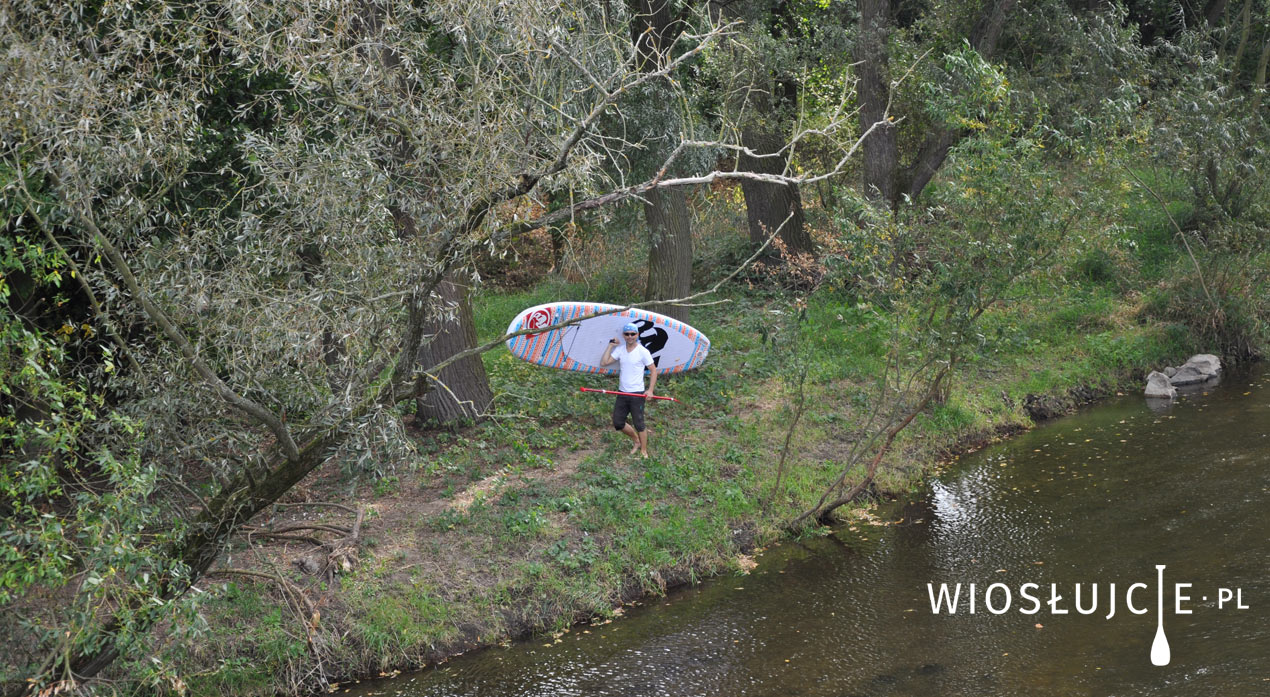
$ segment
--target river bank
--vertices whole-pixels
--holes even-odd
[[[859,435],[853,425],[868,402],[873,376],[885,351],[880,333],[869,330],[878,313],[826,295],[811,300],[796,336],[781,328],[794,303],[776,294],[737,291],[724,306],[699,309],[692,320],[716,346],[708,367],[657,386],[685,403],[649,410],[652,458],[638,461],[607,425],[609,402],[577,393],[587,376],[541,370],[496,350],[485,357],[501,406],[492,421],[431,435],[437,445],[378,463],[380,472],[342,472],[335,462],[297,488],[286,503],[330,502],[365,511],[359,560],[327,582],[296,567],[307,546],[293,541],[260,541],[231,550],[221,568],[282,576],[291,586],[231,573],[202,584],[203,639],[160,654],[194,694],[270,694],[325,689],[330,682],[434,664],[475,648],[533,635],[552,643],[573,623],[613,621],[630,601],[717,573],[747,573],[754,551],[786,536],[785,524],[817,499],[839,469],[839,459]],[[1141,297],[1091,289],[990,314],[983,325],[997,336],[957,374],[945,401],[924,412],[896,442],[879,471],[873,499],[913,489],[943,461],[1103,395],[1138,391],[1146,371],[1203,349],[1188,343],[1186,333],[1143,312]],[[482,336],[496,336],[502,316],[563,291],[548,287],[481,298]],[[261,527],[303,524],[349,525],[352,515],[336,509],[303,505],[278,509]],[[788,377],[792,360],[806,361],[809,377],[802,386],[803,412],[791,436],[799,389]],[[788,436],[789,455],[779,491],[774,489],[776,467]],[[867,523],[869,501],[839,513]]]
[[[554,641],[533,640],[489,650],[396,679],[341,686],[355,696],[442,697],[637,697],[645,695],[760,697],[897,697],[901,695],[1066,697],[1081,694],[1181,697],[1203,693],[1247,697],[1264,694],[1270,634],[1265,603],[1270,546],[1261,522],[1270,491],[1270,376],[1264,365],[1226,371],[1219,383],[1188,391],[1173,402],[1144,401],[1138,393],[1112,397],[979,450],[931,475],[921,489],[877,506],[868,518],[834,526],[830,535],[778,542],[756,557],[757,567],[746,576],[723,575],[632,607],[619,623],[577,626]],[[1167,666],[1151,661],[1160,618],[1171,650]],[[1164,617],[1156,616],[1158,564],[1164,568]],[[1140,616],[1125,603],[1153,608]]]

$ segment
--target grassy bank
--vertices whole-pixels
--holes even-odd
[[[627,456],[628,442],[610,429],[610,399],[578,393],[581,386],[610,387],[603,379],[531,366],[498,349],[483,356],[496,396],[493,419],[417,438],[417,451],[354,469],[334,463],[302,486],[290,501],[334,501],[367,509],[360,560],[331,584],[309,581],[291,566],[302,545],[244,545],[230,552],[225,565],[279,574],[307,586],[304,612],[276,583],[239,576],[214,577],[203,603],[199,642],[175,642],[160,654],[197,694],[263,694],[313,688],[326,676],[370,676],[445,659],[469,649],[532,633],[554,633],[582,619],[615,617],[625,602],[715,573],[745,573],[755,550],[788,534],[785,523],[813,504],[841,469],[843,455],[858,439],[888,352],[890,314],[831,287],[808,296],[734,282],[717,299],[725,302],[693,309],[691,321],[712,339],[711,359],[697,372],[658,380],[658,391],[683,401],[649,406],[650,459]],[[1117,390],[1138,391],[1146,372],[1212,349],[1200,325],[1189,324],[1177,305],[1188,290],[1188,260],[1173,246],[1164,218],[1142,203],[1129,245],[1091,243],[1072,250],[1058,272],[1031,279],[980,319],[981,341],[954,374],[947,394],[903,431],[880,468],[874,497],[911,489],[951,454]],[[554,277],[527,290],[487,292],[476,300],[480,340],[499,337],[509,318],[528,305],[564,298],[627,302],[629,276],[618,273],[598,285]],[[346,512],[305,508],[308,522],[349,522]],[[785,468],[778,487],[776,472],[784,454]],[[275,519],[295,520],[290,508]]]

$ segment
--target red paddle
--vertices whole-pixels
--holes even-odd
[[[644,393],[637,393],[616,391],[579,387],[580,391],[585,392],[590,392],[607,394],[632,396],[639,397],[644,397]],[[679,403],[683,403],[676,399],[671,397],[653,395],[650,399],[667,400]]]

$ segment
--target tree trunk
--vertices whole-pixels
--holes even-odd
[[[911,199],[916,199],[932,179],[947,157],[950,150],[962,137],[961,133],[948,128],[938,127],[927,134],[926,138],[911,164],[904,171],[906,182],[904,189]]]
[[[157,595],[166,601],[179,597],[199,581],[219,556],[225,541],[240,525],[277,500],[325,460],[336,443],[347,435],[342,430],[332,428],[304,440],[297,457],[289,460],[275,448],[253,461],[246,462],[189,523],[186,534],[168,545],[164,557],[181,562],[188,570],[184,576],[170,575],[162,581]],[[122,626],[119,615],[114,615],[103,625],[90,649],[71,658],[67,663],[71,673],[82,682],[92,679],[119,656],[122,648],[118,642]],[[132,618],[145,631],[154,620],[154,616],[145,616],[139,620]],[[10,697],[26,693],[24,685],[5,694]]]
[[[889,99],[889,60],[887,42],[892,25],[890,0],[860,0],[860,31],[856,46],[856,58],[859,63],[859,77],[858,96],[860,103],[860,127],[863,132],[886,118]],[[897,200],[897,183],[896,179],[898,160],[896,133],[894,128],[888,125],[874,131],[861,145],[864,195],[893,207]]]
[[[648,270],[645,300],[671,299],[687,295],[691,284],[692,256],[691,221],[686,192],[681,189],[654,189],[645,194],[644,210],[649,238]],[[670,0],[627,0],[631,15],[630,27],[631,41],[637,53],[637,69],[646,72],[655,71],[671,59],[669,52],[679,34],[683,32],[687,25]],[[686,322],[688,309],[655,304],[649,306],[656,311]],[[674,109],[672,103],[661,108]]]
[[[795,185],[783,185],[742,179],[741,186],[746,205],[750,242],[758,247],[778,228],[786,251],[792,254],[814,253],[812,241],[806,230],[799,188]],[[742,131],[742,145],[760,154],[774,153],[784,145],[784,139],[778,134],[755,128],[747,128]],[[788,154],[774,157],[757,158],[742,154],[738,161],[738,169],[769,174],[783,174],[788,164]]]
[[[1204,12],[1206,21],[1210,29],[1217,26],[1225,13],[1227,8],[1228,0],[1209,0]]]
[[[1252,0],[1246,0],[1240,15],[1241,28],[1240,33],[1240,39],[1231,64],[1233,70],[1238,74],[1239,67],[1246,49],[1251,31],[1251,16]]]
[[[986,60],[993,56],[1005,25],[1006,16],[1013,8],[1017,4],[1017,0],[986,0],[985,6],[969,37],[970,45]]]
[[[771,157],[754,157],[741,152],[737,159],[737,170],[757,173],[785,175],[793,154],[791,150],[775,156],[788,143],[791,120],[796,112],[802,85],[791,66],[769,61],[758,61],[747,71],[749,84],[746,89],[735,90],[731,98],[733,110],[749,117],[740,125],[741,145],[753,152]],[[754,248],[763,244],[774,231],[780,229],[780,241],[787,252],[793,254],[815,254],[814,246],[807,232],[799,187],[742,179],[741,187],[746,207],[749,238]],[[766,17],[771,37],[777,41],[792,40],[790,28],[799,22],[789,2],[781,1],[769,7]],[[733,21],[745,22],[750,8],[738,3],[711,3],[712,8]],[[763,255],[774,262],[778,249],[773,245]]]
[[[1260,109],[1263,95],[1267,88],[1267,66],[1270,61],[1270,37],[1268,37],[1260,56],[1253,84],[1253,112],[1255,113]]]
[[[628,6],[631,13],[630,33],[633,45],[637,52],[637,69],[644,72],[652,72],[668,62],[670,58],[668,51],[676,39],[687,27],[682,16],[675,12],[671,0],[628,0]]]
[[[964,137],[964,133],[938,126],[929,133],[911,164],[904,169],[903,177],[905,181],[902,188],[912,200],[917,198],[929,183],[943,163],[952,147]],[[974,26],[969,37],[970,45],[987,61],[994,53],[1005,25],[1006,16],[1016,4],[1018,0],[986,0],[982,14]]]
[[[420,423],[448,424],[462,418],[480,419],[492,400],[492,392],[480,356],[471,356],[446,366],[436,377],[442,383],[425,376],[416,383],[416,417]],[[455,318],[434,320],[425,325],[424,334],[433,338],[421,345],[417,355],[417,366],[425,370],[453,355],[476,346],[474,319],[468,287],[455,284],[451,273],[438,285],[436,291],[445,307],[451,308]],[[418,234],[413,216],[399,206],[389,205],[399,237],[409,239]]]
[[[416,395],[416,417],[422,422],[445,424],[464,418],[479,419],[487,411],[493,396],[480,355],[474,355],[450,364],[441,370],[439,375],[427,376],[418,383],[421,389]],[[437,291],[445,305],[453,310],[454,319],[435,319],[425,324],[424,335],[432,335],[432,339],[421,346],[418,355],[418,365],[425,370],[453,355],[476,346],[476,335],[469,288],[454,282],[452,274],[438,286]]]
[[[652,301],[682,297],[689,293],[692,275],[692,244],[690,224],[690,213],[687,203],[687,192],[682,188],[653,189],[645,195],[644,210],[649,231],[649,251],[646,299]],[[649,305],[650,309],[686,322],[689,315],[688,308],[662,305],[654,303]]]

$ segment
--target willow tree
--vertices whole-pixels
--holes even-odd
[[[161,1],[139,5],[106,3],[87,13],[54,2],[0,4],[0,103],[0,182],[7,225],[31,252],[0,251],[4,269],[40,270],[46,286],[73,292],[90,308],[83,325],[103,338],[98,372],[76,375],[42,333],[5,303],[0,329],[22,341],[0,359],[25,371],[4,382],[3,417],[25,441],[5,440],[4,471],[6,560],[18,571],[0,576],[0,632],[14,648],[3,655],[4,693],[73,687],[140,645],[155,624],[177,617],[190,589],[213,566],[233,532],[323,464],[334,460],[353,475],[368,463],[382,471],[409,457],[416,443],[402,434],[399,407],[444,380],[444,368],[497,346],[496,341],[420,364],[421,351],[438,328],[457,322],[445,282],[477,283],[470,261],[511,236],[612,204],[727,179],[799,185],[817,179],[709,168],[735,141],[693,141],[679,133],[651,178],[628,177],[623,165],[645,142],[613,137],[627,98],[656,82],[679,100],[683,83],[665,79],[733,35],[733,28],[700,18],[678,34],[652,69],[631,41],[627,16],[616,23],[593,3],[521,0],[493,5],[453,0],[416,5],[357,3],[315,4],[293,0],[196,4]],[[850,128],[839,122],[819,126],[814,136],[839,154],[821,180],[843,170],[859,145]],[[528,221],[519,216],[537,191],[578,191],[569,205]],[[34,395],[45,408],[32,414],[13,405]]]
[[[727,33],[716,26],[683,38],[692,45],[655,70],[639,70],[627,35],[609,32],[588,3],[536,2],[319,5],[281,2],[103,4],[86,13],[58,3],[20,2],[1,5],[0,156],[7,227],[54,260],[63,283],[92,301],[92,329],[112,339],[107,377],[69,383],[99,406],[108,395],[117,417],[66,434],[2,403],[6,417],[31,436],[19,458],[5,458],[4,482],[32,482],[27,488],[6,487],[5,539],[19,574],[6,578],[2,632],[6,638],[4,693],[23,693],[30,685],[66,688],[98,674],[180,606],[187,591],[210,568],[233,531],[323,463],[393,462],[413,447],[401,432],[396,407],[437,382],[444,366],[470,354],[418,365],[430,328],[455,322],[443,285],[450,278],[474,283],[469,260],[516,229],[511,205],[545,184],[601,194],[594,172],[615,145],[599,136],[596,125],[624,95],[677,69]],[[64,366],[39,336],[7,363],[56,379]],[[84,413],[80,400],[45,399],[54,421]],[[9,380],[23,394],[64,395],[67,391]],[[209,156],[225,140],[232,141],[235,157]],[[117,540],[89,550],[108,528]],[[265,124],[250,125],[249,113],[269,113]],[[228,103],[229,122],[208,120]],[[609,201],[638,195],[628,187]]]

